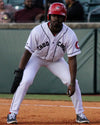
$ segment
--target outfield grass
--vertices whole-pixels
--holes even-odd
[[[70,97],[69,97],[66,95],[49,95],[43,94],[45,95],[41,94],[27,94],[25,97],[25,99],[29,99],[42,100],[50,100],[54,101],[52,100],[56,101],[54,100],[59,101],[71,101]],[[97,101],[95,102],[100,102],[100,95],[82,95],[82,100],[85,101],[90,101],[88,102],[92,101],[91,102]],[[0,98],[12,99],[13,95],[11,94],[0,94]]]

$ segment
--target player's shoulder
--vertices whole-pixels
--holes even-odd
[[[74,30],[67,25],[68,24],[63,23],[63,27],[67,29],[67,35],[72,35],[70,36],[74,35],[75,35],[75,34]]]
[[[32,30],[30,31],[33,32],[37,32],[38,33],[40,29],[40,24],[39,24],[35,26],[34,26]]]
[[[43,28],[45,28],[47,24],[47,22],[42,22],[42,23],[35,26],[35,27],[31,30],[40,34],[42,32]]]
[[[64,28],[65,28],[70,32],[74,32],[73,29],[70,28],[67,24],[63,23]]]

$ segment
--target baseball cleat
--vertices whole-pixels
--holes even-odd
[[[81,114],[77,114],[77,117],[76,122],[79,123],[89,123],[90,122],[82,112]]]
[[[7,116],[7,124],[17,124],[16,115],[15,113],[9,113]]]

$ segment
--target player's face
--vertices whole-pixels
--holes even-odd
[[[62,26],[62,22],[64,22],[65,18],[64,16],[52,14],[50,18],[51,26],[52,29],[56,31],[57,31],[61,30]]]

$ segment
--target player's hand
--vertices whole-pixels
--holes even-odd
[[[71,84],[68,86],[67,93],[69,97],[73,95],[75,91],[75,85]]]
[[[14,79],[11,89],[11,93],[15,93],[16,90],[19,85],[21,80],[22,80],[23,72],[23,70],[22,69],[18,69],[14,71],[15,76]]]

